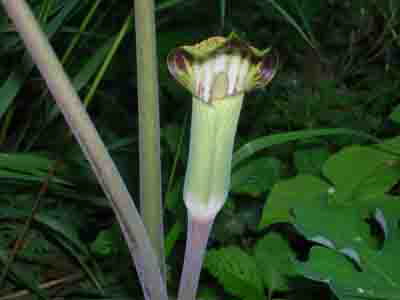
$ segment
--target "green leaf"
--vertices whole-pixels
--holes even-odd
[[[181,222],[177,221],[172,227],[166,236],[165,241],[165,257],[169,257],[170,256],[175,245],[180,236],[183,231],[183,227],[184,227]]]
[[[308,278],[328,283],[339,299],[350,300],[363,298],[368,299],[400,299],[400,270],[396,263],[400,249],[400,233],[399,226],[400,206],[397,198],[397,202],[382,202],[382,208],[375,213],[375,219],[381,223],[382,229],[386,228],[387,236],[380,250],[370,246],[367,239],[363,238],[368,233],[364,219],[351,207],[337,207],[333,210],[326,206],[322,214],[318,214],[318,210],[307,209],[307,214],[303,214],[297,219],[296,223],[303,228],[309,228],[303,231],[309,239],[316,230],[327,239],[331,241],[335,248],[329,249],[318,246],[312,247],[308,262],[296,264],[298,271]],[[335,227],[329,222],[321,222],[317,228],[315,222],[329,216],[330,220],[337,219]]]
[[[293,222],[293,208],[302,206],[310,208],[321,195],[329,195],[329,201],[351,205],[358,205],[359,209],[363,207],[364,211],[370,208],[376,208],[375,204],[380,202],[383,198],[391,198],[386,194],[400,179],[400,168],[398,168],[398,155],[400,144],[400,138],[395,138],[378,145],[366,146],[354,146],[348,147],[330,157],[322,167],[324,176],[334,185],[332,186],[317,177],[304,175],[300,175],[292,179],[280,182],[274,186],[266,202],[259,227],[263,228],[275,222]]]
[[[47,295],[46,291],[40,288],[39,284],[34,278],[31,273],[26,270],[22,270],[22,269],[17,267],[16,264],[12,264],[9,268],[9,275],[11,275],[11,278],[19,284],[25,287],[29,290],[33,292],[39,299],[43,299],[47,300],[51,299]],[[8,255],[5,249],[0,248],[0,262],[2,265],[6,265],[8,260]]]
[[[309,175],[300,175],[291,179],[282,181],[276,184],[267,198],[266,204],[265,204],[259,226],[259,230],[277,222],[293,222],[293,217],[291,211],[294,205],[298,203],[313,203],[315,198],[322,194],[327,192],[330,186],[319,178]]]
[[[40,154],[28,153],[0,153],[0,179],[13,179],[19,181],[38,182],[42,182],[46,177],[55,163],[55,161],[45,156]],[[71,186],[72,184],[58,176],[53,176],[51,182]]]
[[[99,68],[104,62],[104,60],[112,45],[116,37],[112,36],[98,49],[96,51],[86,63],[82,66],[77,74],[72,78],[72,82],[75,89],[78,92],[84,87],[88,84],[89,80],[95,75]],[[59,110],[57,106],[58,105],[54,105],[49,115],[47,122],[49,123],[59,114]]]
[[[102,285],[100,281],[97,277],[95,273],[95,269],[93,269],[88,265],[87,261],[87,257],[86,255],[82,255],[82,252],[77,251],[70,243],[71,242],[62,237],[56,234],[52,233],[49,234],[53,236],[53,237],[63,248],[69,252],[72,257],[79,263],[88,276],[92,281],[98,290],[102,293],[104,293],[104,291]]]
[[[214,276],[227,292],[244,300],[261,300],[265,298],[262,279],[259,275],[256,263],[253,257],[252,257],[238,247],[235,247],[230,247],[224,248],[217,250],[212,250],[208,252],[205,261],[205,268]]]
[[[35,154],[21,153],[0,153],[0,168],[5,168],[28,173],[35,169],[40,170],[44,172],[48,171],[54,163],[54,161],[42,155]]]
[[[249,194],[250,195],[256,197],[267,190],[271,188],[274,183],[278,180],[281,175],[281,162],[274,158],[264,157],[253,160],[241,167],[234,170],[231,180],[231,191],[235,193]]]
[[[397,105],[395,109],[389,116],[390,119],[398,123],[400,123],[400,105]]]
[[[308,239],[338,250],[349,248],[356,250],[360,248],[360,244],[371,243],[370,234],[370,229],[367,222],[360,222],[363,218],[363,212],[357,207],[344,207],[331,201],[332,194],[326,192],[312,199],[314,200],[309,202],[299,202],[292,205],[294,218],[292,220],[299,231]]]
[[[344,202],[355,201],[367,198],[374,198],[383,194],[389,190],[400,178],[400,170],[395,163],[398,159],[398,156],[370,147],[352,146],[344,149],[330,158],[325,164],[323,168],[323,173],[335,186],[334,200]],[[393,144],[390,148],[394,148]]]
[[[95,240],[90,244],[90,248],[93,253],[98,256],[105,257],[110,256],[116,253],[115,250],[115,238],[114,233],[112,229],[104,229],[106,230],[101,230],[97,235]]]
[[[303,130],[286,133],[279,134],[275,134],[268,136],[258,138],[244,145],[237,150],[234,154],[232,162],[232,168],[236,167],[240,163],[251,156],[257,152],[265,149],[274,145],[277,145],[295,141],[324,136],[342,135],[346,135],[355,136],[361,137],[371,141],[379,142],[379,140],[372,136],[359,131],[341,128],[336,128],[334,129],[325,129],[307,130]]]
[[[296,275],[295,267],[293,261],[294,257],[294,253],[289,246],[287,241],[282,238],[279,234],[273,232],[268,234],[258,241],[254,249],[254,253],[257,265],[262,275],[265,286],[269,288],[271,292],[278,291],[289,291],[288,281],[288,277]]]
[[[213,288],[208,287],[204,287],[199,290],[196,300],[216,300],[220,299],[218,296],[217,291]]]
[[[28,54],[25,53],[21,60],[20,65],[12,72],[8,78],[0,88],[0,93],[2,100],[0,106],[0,120],[15,98],[33,67],[34,66]],[[57,32],[65,20],[81,1],[79,0],[71,0],[66,2],[64,6],[57,16],[44,28],[45,33],[46,32],[49,39]]]
[[[294,163],[298,173],[307,173],[315,175],[318,175],[321,171],[322,166],[324,162],[328,159],[329,155],[330,155],[328,149],[325,147],[317,147],[310,149],[298,150],[294,152]]]

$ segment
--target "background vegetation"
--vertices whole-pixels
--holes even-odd
[[[181,195],[188,145],[188,122],[191,96],[167,74],[165,59],[170,49],[183,44],[192,44],[208,37],[233,31],[259,48],[272,47],[280,56],[280,68],[276,77],[268,88],[247,95],[238,130],[230,199],[218,217],[212,235],[200,286],[201,299],[381,299],[400,299],[400,274],[395,264],[400,248],[398,183],[400,178],[399,157],[400,107],[396,107],[400,88],[400,3],[394,0],[323,1],[305,0],[206,1],[188,0],[157,0],[157,18],[162,140],[163,186],[165,205],[166,247],[169,290],[176,291],[183,258],[185,212]],[[0,79],[0,299],[15,299],[22,296],[46,299],[57,296],[67,299],[140,299],[141,291],[129,255],[111,210],[77,144],[70,138],[65,122],[54,105],[39,74],[33,67],[7,17],[3,12],[0,16]],[[133,195],[138,195],[138,140],[134,32],[132,17],[133,1],[31,0],[31,4],[74,82]],[[265,137],[271,134],[299,131],[289,143],[277,136],[274,141]],[[314,135],[312,129],[345,128],[353,131],[333,130]]]

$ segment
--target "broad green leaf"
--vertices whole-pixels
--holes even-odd
[[[289,277],[297,274],[293,263],[295,255],[293,251],[290,247],[287,241],[282,238],[279,234],[273,232],[268,234],[258,241],[254,249],[254,255],[259,269],[265,285],[271,292],[278,291],[286,291],[290,289],[288,283]]]
[[[231,191],[235,193],[249,194],[250,195],[256,197],[267,190],[271,188],[274,183],[278,180],[281,175],[281,162],[274,158],[264,157],[262,158],[254,159],[240,167],[235,169],[233,172],[231,180]]]
[[[205,261],[205,267],[218,281],[224,288],[226,292],[245,300],[261,300],[265,298],[262,279],[259,275],[256,263],[253,257],[249,255],[238,247],[228,247],[217,250],[212,250],[208,252]]]
[[[386,194],[400,179],[400,169],[398,165],[398,155],[400,144],[400,139],[396,138],[377,145],[367,146],[354,146],[348,147],[330,157],[323,166],[323,174],[333,185],[332,187],[317,177],[301,175],[289,180],[280,182],[274,186],[267,199],[259,226],[262,228],[276,222],[293,222],[293,208],[302,206],[309,207],[320,195],[329,195],[329,201],[349,205],[359,205],[359,210],[362,206],[364,211],[369,208],[376,208],[376,203],[391,197]]]
[[[382,277],[376,275],[378,270],[369,269],[365,269],[361,271],[356,270],[353,263],[342,254],[334,250],[317,246],[312,248],[310,255],[309,261],[305,263],[297,263],[297,270],[307,278],[318,281],[325,282],[330,286],[332,290],[340,300],[356,300],[360,299],[383,300],[391,300],[400,299],[400,292],[399,288],[388,285]]]
[[[293,220],[292,208],[297,204],[301,203],[313,203],[317,197],[324,193],[326,193],[331,186],[318,178],[310,175],[300,175],[291,179],[278,182],[273,188],[266,201],[259,226],[260,229],[264,228],[276,222],[292,222]]]
[[[400,212],[399,198],[396,202],[389,202],[383,201],[380,209],[375,212],[375,217],[385,229],[387,234],[382,247],[378,249],[370,246],[367,239],[363,238],[368,232],[364,218],[351,207],[337,207],[333,210],[329,207],[322,208],[315,210],[308,209],[308,213],[300,215],[296,222],[302,229],[307,238],[312,236],[316,230],[327,239],[331,241],[335,248],[330,249],[317,246],[313,247],[307,262],[297,264],[297,269],[307,278],[328,283],[339,299],[350,300],[363,298],[368,299],[400,299],[400,270],[396,263],[400,249],[400,232],[399,228]],[[341,221],[334,226],[329,222],[320,222],[319,227],[315,224],[317,220],[328,218],[328,214],[330,219],[335,218]]]
[[[400,178],[400,168],[395,164],[399,157],[397,156],[372,147],[352,146],[344,149],[338,153],[330,157],[323,167],[323,173],[335,186],[335,192],[334,197],[335,201],[346,202],[356,201],[365,198],[372,198],[382,195],[390,189]]]
[[[316,148],[302,150],[298,150],[294,152],[294,162],[296,169],[298,173],[306,173],[310,174],[317,175],[321,172],[322,165],[328,158],[330,154],[327,148],[323,147],[314,147]]]
[[[339,205],[332,201],[332,194],[326,192],[314,198],[312,202],[300,202],[292,204],[292,209],[294,217],[293,221],[297,229],[308,239],[338,250],[349,248],[356,250],[360,247],[371,242],[369,224],[365,221],[360,222],[363,218],[363,211],[357,207],[351,206],[346,207]]]

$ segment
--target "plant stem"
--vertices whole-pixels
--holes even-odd
[[[145,229],[131,197],[116,167],[99,136],[70,81],[64,71],[55,53],[41,29],[25,0],[0,0],[14,24],[33,60],[38,67],[48,86],[50,91],[91,165],[106,195],[110,200],[134,260],[146,299],[157,300],[167,300],[166,288],[158,267],[158,262],[146,233]]]
[[[156,51],[156,39],[154,5],[154,0],[135,0],[135,20],[136,42],[137,66],[138,107],[139,129],[139,158],[140,180],[140,193],[141,215],[150,239],[155,251],[158,256],[161,272],[165,276],[163,217],[163,212],[161,190],[160,136],[159,121],[158,92],[157,58]]]
[[[210,232],[214,221],[214,217],[207,219],[199,219],[192,216],[188,210],[188,223],[187,225],[188,229],[187,233],[185,254],[183,270],[181,276],[178,296],[178,300],[195,300],[202,266],[204,256]]]

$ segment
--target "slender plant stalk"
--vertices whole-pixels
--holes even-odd
[[[80,145],[82,150],[89,161],[106,195],[110,200],[135,263],[142,286],[145,298],[151,300],[168,300],[165,284],[159,269],[157,258],[148,238],[146,231],[130,195],[116,167],[99,136],[70,81],[64,71],[57,57],[26,2],[22,0],[0,0],[14,24],[34,62],[38,67],[48,86],[50,91],[53,96]]]
[[[156,45],[155,14],[154,0],[135,0],[135,21],[137,64],[138,107],[139,127],[139,158],[140,180],[140,193],[141,215],[150,239],[155,251],[158,256],[160,265],[161,273],[165,276],[163,217],[163,212],[161,190],[160,132],[159,125],[158,84]]]
[[[178,295],[178,300],[195,300],[204,256],[210,232],[213,224],[214,218],[199,219],[193,216],[188,212],[187,236],[184,263],[183,269],[181,277]]]

